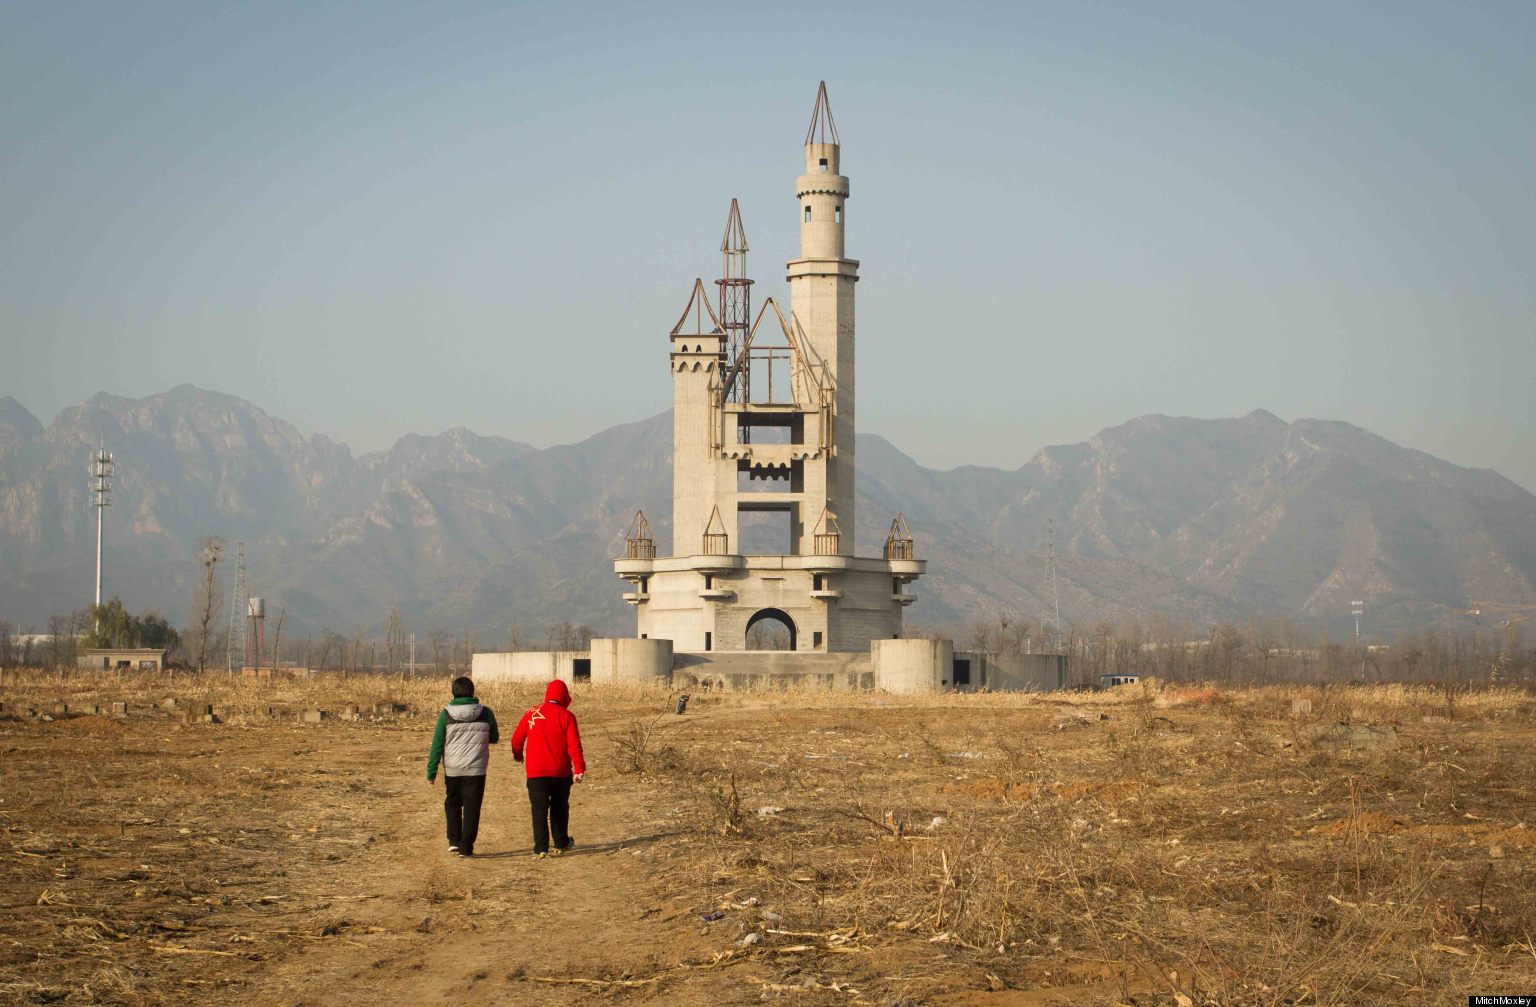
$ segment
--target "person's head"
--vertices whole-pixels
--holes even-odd
[[[569,707],[571,700],[569,689],[564,681],[557,679],[552,681],[547,685],[544,698],[546,702],[553,701],[564,707]]]
[[[475,692],[474,684],[470,678],[461,676],[454,679],[451,685],[452,694],[454,698],[462,698],[473,697]]]

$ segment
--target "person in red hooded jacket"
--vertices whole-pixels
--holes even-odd
[[[525,763],[532,816],[534,854],[541,859],[551,852],[558,855],[575,845],[569,833],[569,798],[572,785],[584,778],[585,766],[577,720],[568,710],[572,699],[564,681],[554,680],[547,685],[543,703],[524,713],[510,741],[514,760]],[[551,849],[551,831],[554,845]]]

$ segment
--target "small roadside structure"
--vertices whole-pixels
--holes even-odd
[[[90,648],[77,658],[77,665],[80,669],[107,670],[158,671],[164,669],[167,651],[160,648]]]
[[[1107,674],[1101,675],[1100,684],[1102,688],[1109,688],[1118,686],[1138,684],[1141,676],[1136,673],[1122,673],[1118,674]]]

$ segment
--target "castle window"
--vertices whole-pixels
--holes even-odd
[[[840,204],[835,207],[835,222],[839,224],[843,223],[842,216],[842,207]]]
[[[811,222],[811,208],[808,204],[804,209],[804,222]]]
[[[821,158],[819,161],[819,165],[821,172],[826,173],[829,167],[827,158]]]
[[[822,646],[823,636],[822,631],[813,631],[813,647],[818,648],[818,649]]]
[[[712,650],[712,632],[706,632],[704,636],[704,649],[706,652]]]

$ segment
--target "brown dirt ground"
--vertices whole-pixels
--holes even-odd
[[[441,783],[429,789],[422,770],[436,699],[404,689],[417,717],[304,725],[257,716],[248,695],[224,724],[184,724],[164,710],[43,720],[24,711],[65,694],[61,688],[15,680],[0,690],[0,1002],[278,1004],[473,1002],[491,1004],[851,1004],[1031,1007],[1052,1003],[1240,1002],[1343,1003],[1345,994],[1410,1003],[1535,988],[1532,712],[1517,701],[1428,725],[1403,708],[1399,745],[1377,753],[1307,747],[1280,692],[1158,708],[1082,697],[701,696],[678,718],[664,693],[577,691],[592,773],[573,793],[575,853],[532,860],[522,778],[503,750],[493,762],[476,860],[448,858],[441,832]],[[483,694],[509,730],[534,690],[507,688]],[[353,684],[325,686],[341,702]],[[1325,961],[1308,975],[1295,959]]]

